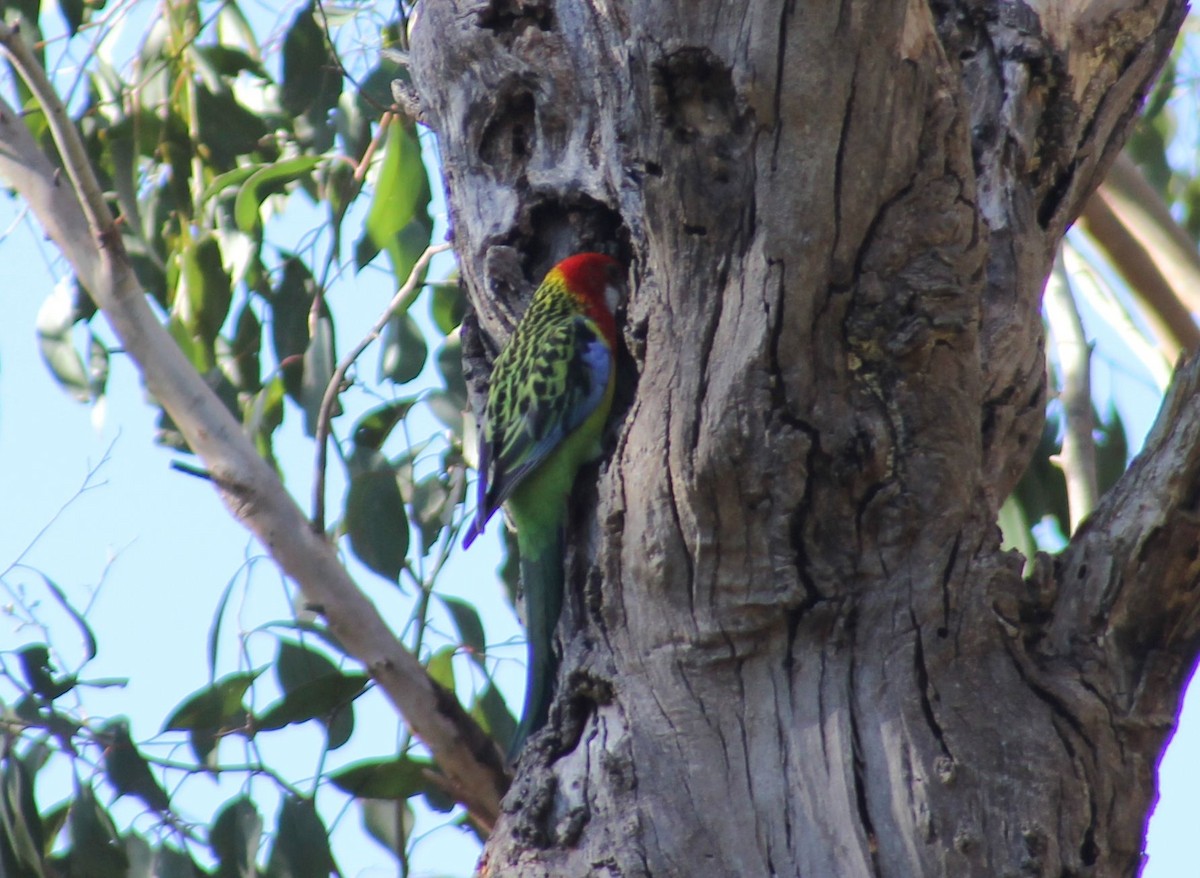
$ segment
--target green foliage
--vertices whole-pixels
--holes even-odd
[[[251,672],[230,674],[215,683],[189,696],[173,711],[164,724],[163,731],[187,731],[190,746],[197,762],[208,764],[209,756],[214,756],[220,738],[233,733],[246,733],[249,723],[249,714],[243,703],[244,695],[263,669]]]
[[[1195,240],[1200,240],[1200,169],[1191,158],[1192,166],[1179,166],[1171,160],[1170,149],[1186,133],[1194,134],[1191,118],[1194,114],[1197,84],[1194,79],[1189,80],[1180,75],[1180,63],[1187,37],[1186,28],[1179,38],[1176,50],[1166,64],[1161,78],[1148,100],[1126,146],[1126,151],[1136,162],[1149,182],[1176,211],[1182,228]],[[1194,147],[1188,153],[1195,156]]]
[[[342,325],[360,333],[362,302],[353,280],[385,273],[394,293],[431,241],[430,184],[416,127],[390,111],[390,82],[408,74],[362,41],[372,31],[385,44],[403,43],[408,3],[332,10],[326,3],[293,7],[268,31],[257,6],[163,3],[148,20],[126,67],[96,49],[104,0],[57,4],[5,3],[0,8],[34,40],[51,33],[49,57],[85,58],[70,108],[119,225],[124,250],[173,339],[278,471],[276,442],[329,429],[332,525],[326,529],[346,555],[400,587],[412,613],[402,635],[433,676],[502,736],[514,723],[490,678],[496,667],[479,614],[468,602],[437,595],[438,578],[455,544],[468,482],[461,435],[467,402],[458,332],[467,305],[457,282],[420,283],[388,319],[375,351],[378,368],[354,364],[339,387],[329,424],[321,424],[321,406],[347,342]],[[365,670],[349,662],[336,638],[302,606],[288,619],[233,634],[229,622],[250,580],[236,575],[221,594],[209,641],[210,680],[187,694],[181,689],[157,732],[141,738],[126,717],[96,715],[85,706],[89,690],[125,681],[84,679],[99,646],[86,617],[52,580],[34,573],[30,588],[45,596],[23,605],[22,625],[45,634],[0,657],[0,832],[0,875],[323,876],[335,870],[328,796],[357,801],[365,827],[407,871],[417,810],[453,813],[455,804],[406,730],[394,748],[353,769],[329,769],[325,760],[354,741],[363,702],[380,698]],[[108,387],[110,359],[121,355],[85,290],[68,279],[47,294],[34,329],[48,371],[68,395],[86,405],[100,404]],[[259,749],[302,728],[319,732],[305,790],[275,770]],[[244,778],[245,792],[226,801],[206,823],[187,810],[192,788],[233,775]],[[76,663],[65,663],[36,614],[40,602],[57,607],[84,647]],[[68,766],[75,786],[65,802],[48,808],[37,800],[38,785],[53,766]],[[158,441],[183,455],[190,451],[168,415],[158,411]],[[42,143],[50,143],[41,113],[29,112],[24,119]],[[21,106],[32,106],[22,83],[0,77]],[[259,35],[270,32],[281,52],[263,51]],[[278,811],[262,797],[265,786],[279,792]],[[6,586],[27,571],[0,572]],[[144,813],[130,830],[129,808]]]
[[[261,839],[263,821],[255,805],[247,797],[239,797],[226,803],[213,823],[210,835],[210,843],[218,862],[217,878],[258,878],[255,864]]]
[[[118,796],[129,794],[138,798],[148,807],[155,811],[164,812],[169,808],[168,796],[151,771],[148,763],[131,738],[128,722],[122,718],[116,718],[104,724],[100,730],[100,740],[105,741],[104,760],[105,772],[109,782]]]
[[[352,471],[343,526],[349,537],[351,550],[369,568],[389,580],[398,581],[408,555],[409,531],[405,505],[395,471],[387,460],[377,452],[356,453],[352,460],[361,461]]]
[[[312,799],[288,796],[283,799],[276,823],[276,836],[266,868],[266,878],[325,878],[336,869],[329,846],[327,829],[318,815]]]

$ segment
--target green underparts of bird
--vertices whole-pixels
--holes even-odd
[[[600,455],[602,435],[612,403],[616,368],[616,331],[614,315],[622,287],[623,270],[616,260],[598,253],[580,253],[562,260],[545,276],[508,344],[495,359],[480,430],[477,509],[462,543],[468,548],[502,505],[516,528],[529,650],[527,688],[523,715],[509,750],[509,759],[515,759],[528,736],[546,723],[556,667],[551,644],[564,599],[564,531],[568,500],[579,468]]]

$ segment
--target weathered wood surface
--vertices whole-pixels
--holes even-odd
[[[1024,582],[1019,559],[999,550],[995,515],[1036,445],[1046,404],[1040,294],[1058,240],[1115,155],[1184,15],[1183,2],[764,2],[568,0],[441,0],[423,3],[414,41],[414,80],[442,148],[456,246],[475,308],[464,343],[475,388],[535,279],[565,253],[599,246],[631,265],[621,391],[605,463],[576,497],[560,691],[549,728],[527,754],[485,857],[491,875],[1120,876],[1136,873],[1158,757],[1197,649],[1199,414],[1194,367],[1182,377],[1146,452],[1064,554]]]

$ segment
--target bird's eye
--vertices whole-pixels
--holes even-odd
[[[604,293],[606,305],[610,311],[615,313],[621,302],[622,296],[622,291],[619,286],[612,284],[607,284]]]

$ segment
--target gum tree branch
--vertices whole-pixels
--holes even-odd
[[[22,196],[69,262],[142,374],[148,390],[171,415],[191,447],[205,463],[224,503],[235,517],[254,534],[302,591],[306,602],[324,614],[336,638],[370,671],[445,773],[447,787],[482,827],[492,826],[507,779],[496,746],[462,708],[454,696],[431,680],[416,658],[397,641],[373,605],[351,580],[324,536],[313,532],[307,519],[229,413],[188,362],[152,312],[121,245],[120,237],[76,130],[41,69],[17,32],[0,24],[0,46],[41,101],[69,181],[40,151],[19,116],[8,104],[0,100],[0,174]]]
[[[1086,338],[1063,262],[1060,254],[1047,284],[1044,299],[1045,310],[1057,351],[1061,377],[1060,401],[1064,416],[1064,436],[1058,461],[1066,480],[1071,534],[1075,532],[1080,524],[1095,507],[1098,497],[1094,418],[1091,394],[1090,373],[1091,347]]]

